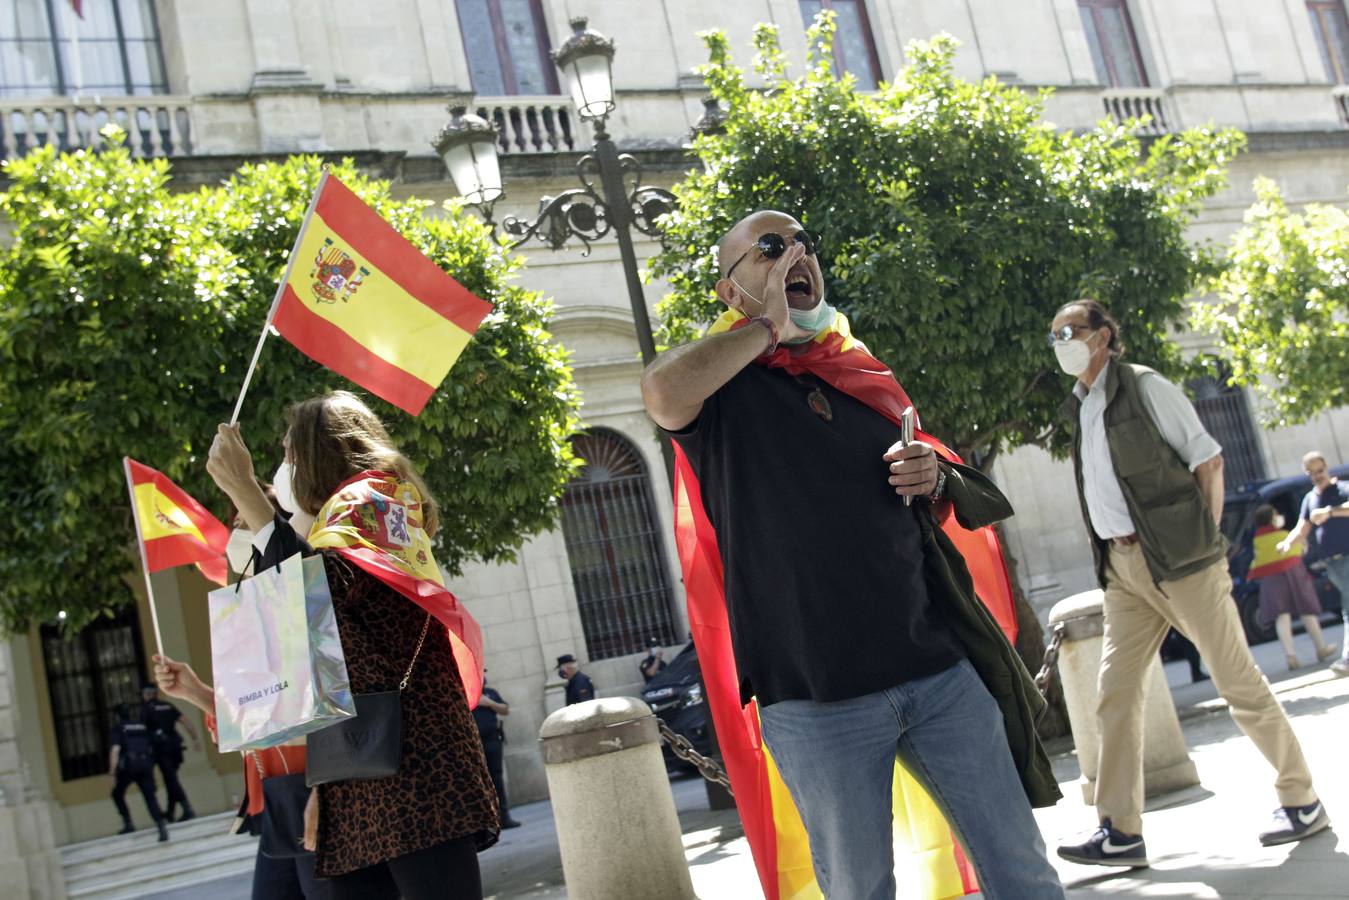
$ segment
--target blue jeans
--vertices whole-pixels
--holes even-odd
[[[1342,618],[1344,623],[1343,646],[1341,660],[1349,664],[1349,554],[1336,557],[1325,562],[1327,576],[1339,592],[1342,609]]]
[[[763,736],[801,815],[808,834],[816,878],[826,897],[848,900],[890,900],[896,893],[892,828],[892,783],[896,754],[942,809],[973,864],[985,897],[1049,900],[1065,897],[1010,755],[1000,710],[967,659],[943,672],[876,693],[840,702],[780,701],[760,710]]]

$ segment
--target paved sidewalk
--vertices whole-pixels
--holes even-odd
[[[1244,900],[1306,900],[1349,897],[1349,843],[1331,829],[1301,843],[1263,849],[1255,836],[1267,823],[1275,805],[1272,771],[1232,722],[1210,681],[1191,685],[1184,661],[1165,666],[1203,786],[1151,801],[1145,825],[1153,866],[1146,870],[1125,872],[1073,865],[1052,857],[1071,898],[1126,897]],[[1256,658],[1273,683],[1302,742],[1323,799],[1332,816],[1341,813],[1342,830],[1349,835],[1349,762],[1345,750],[1349,727],[1349,679],[1336,679],[1322,664],[1288,674],[1279,645],[1273,642],[1255,647]],[[734,811],[709,811],[702,782],[690,775],[672,781],[695,891],[702,900],[747,900],[761,896],[748,846]],[[480,856],[486,894],[495,900],[561,900],[566,897],[550,805],[546,801],[512,809],[524,826],[504,833],[502,842]],[[1037,820],[1050,848],[1094,826],[1094,812],[1082,803],[1076,757],[1070,750],[1056,756],[1053,765],[1066,797],[1055,808],[1037,811]],[[219,882],[178,893],[160,895],[154,900],[248,900],[248,884]],[[1296,638],[1304,659],[1313,659],[1309,638]],[[1339,625],[1325,630],[1328,642],[1342,639]]]

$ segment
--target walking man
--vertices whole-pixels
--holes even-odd
[[[758,699],[762,734],[806,827],[817,882],[827,897],[863,900],[895,897],[892,789],[897,755],[942,809],[965,848],[986,898],[1063,898],[1062,887],[1048,862],[1028,797],[1048,806],[1060,796],[1026,709],[1038,701],[1016,656],[969,586],[963,559],[936,525],[933,507],[952,508],[965,527],[978,527],[1011,515],[1004,497],[976,471],[941,462],[925,442],[902,446],[896,400],[904,394],[892,375],[847,334],[846,320],[824,301],[824,277],[815,253],[816,239],[788,214],[762,210],[737,223],[720,241],[718,295],[730,310],[704,338],[660,355],[645,371],[641,388],[650,417],[679,443],[699,481],[703,505],[716,531],[742,704]],[[985,673],[999,684],[998,701],[985,686]]]
[[[177,729],[181,726],[191,740],[194,752],[201,752],[201,744],[193,727],[176,706],[158,698],[157,686],[153,683],[146,683],[142,688],[142,720],[149,730],[155,762],[161,773],[166,787],[167,803],[166,817],[168,821],[188,821],[196,816],[178,777],[178,771],[182,764],[184,743]],[[182,806],[182,817],[175,818],[176,807]]]
[[[1345,628],[1341,658],[1330,666],[1337,676],[1349,676],[1349,490],[1331,475],[1324,454],[1313,450],[1303,457],[1303,469],[1314,485],[1302,501],[1298,525],[1277,548],[1282,553],[1288,553],[1314,531],[1316,536],[1316,559],[1324,561],[1327,576],[1339,592]]]
[[[154,756],[149,730],[141,718],[141,706],[128,703],[118,709],[119,723],[113,727],[110,738],[109,771],[114,777],[114,785],[111,795],[124,827],[117,833],[126,834],[135,830],[125,799],[126,789],[133,783],[139,787],[151,818],[158,830],[160,842],[169,840],[166,822],[157,801],[154,774]]]
[[[1095,801],[1101,826],[1083,843],[1059,847],[1059,856],[1077,863],[1137,867],[1149,865],[1142,833],[1143,783],[1143,709],[1146,672],[1171,626],[1194,642],[1235,721],[1274,767],[1279,808],[1259,840],[1267,845],[1299,840],[1328,826],[1329,820],[1313,789],[1311,775],[1292,727],[1250,653],[1231,593],[1225,541],[1219,529],[1224,496],[1221,448],[1207,432],[1181,390],[1151,369],[1118,361],[1124,349],[1118,324],[1098,301],[1081,299],[1062,306],[1052,322],[1050,341],[1062,370],[1078,380],[1062,410],[1072,426],[1077,491],[1104,596],[1104,633],[1097,714],[1100,745]]]
[[[585,673],[581,672],[573,654],[565,654],[557,657],[558,675],[566,681],[565,696],[565,705],[571,705],[595,699],[595,689],[593,683]]]

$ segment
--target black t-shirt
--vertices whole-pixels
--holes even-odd
[[[595,693],[593,684],[589,677],[582,672],[578,671],[567,681],[565,691],[565,705],[570,705],[594,699]]]
[[[664,659],[657,659],[653,652],[643,659],[639,665],[639,669],[645,682],[649,682],[658,674],[666,668],[667,664]]]
[[[922,573],[922,533],[916,514],[925,499],[907,506],[888,483],[888,464],[881,457],[900,436],[898,427],[865,404],[809,375],[798,376],[753,364],[746,367],[704,403],[699,419],[673,437],[681,444],[700,482],[703,505],[716,532],[724,569],[729,621],[744,703],[755,695],[762,706],[788,699],[835,701],[857,697],[942,671],[959,661],[965,653],[929,599]],[[817,387],[826,396],[833,420],[827,422],[806,400]]]

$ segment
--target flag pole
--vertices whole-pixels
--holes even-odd
[[[236,424],[247,392],[275,314],[291,276],[297,254],[313,215],[319,197],[330,173],[330,166],[325,163],[320,179],[302,222],[294,244],[291,249],[286,268],[275,295],[256,345],[231,417],[229,423],[232,426]]]
[[[158,654],[163,655],[163,647],[162,636],[155,603],[151,579],[135,493],[135,488],[130,468],[130,457],[124,457],[124,471],[128,486],[132,512],[136,530],[138,548],[147,594],[147,599],[150,610],[155,640]]]

